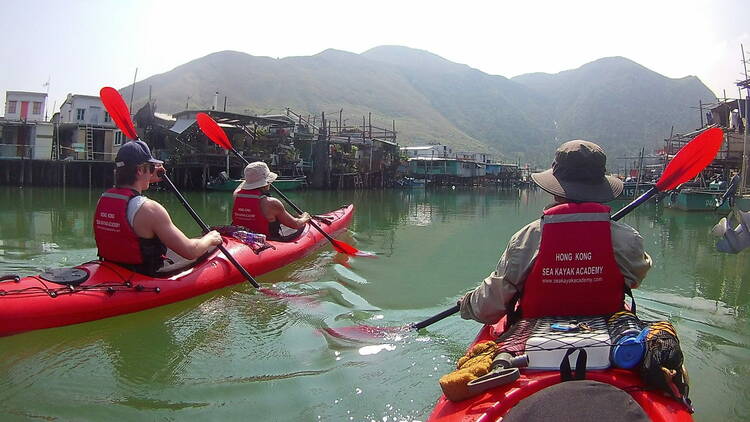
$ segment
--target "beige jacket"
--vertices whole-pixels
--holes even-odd
[[[533,265],[540,247],[541,233],[541,218],[529,224],[520,230],[511,238],[494,271],[475,289],[464,296],[460,302],[460,310],[462,318],[475,320],[487,324],[493,324],[505,315],[515,294],[523,289],[524,283]],[[615,258],[627,284],[632,288],[637,288],[652,265],[651,257],[644,251],[643,240],[637,231],[626,224],[613,221],[611,225],[612,240]]]

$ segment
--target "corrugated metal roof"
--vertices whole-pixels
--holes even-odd
[[[427,150],[432,149],[436,147],[439,147],[439,145],[435,145],[433,146],[420,146],[406,147],[402,147],[399,149],[404,150]]]
[[[170,130],[178,134],[182,134],[185,130],[192,126],[197,121],[194,119],[178,119],[174,125],[170,128]]]

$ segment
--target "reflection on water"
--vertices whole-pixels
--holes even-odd
[[[397,330],[406,324],[424,319],[449,307],[491,271],[511,234],[539,215],[550,198],[541,192],[512,190],[417,190],[358,192],[293,192],[288,195],[304,209],[318,213],[352,202],[358,208],[350,231],[342,237],[358,248],[378,252],[378,259],[348,258],[327,248],[258,279],[273,286],[279,297],[259,294],[246,283],[165,307],[84,324],[0,338],[0,413],[4,419],[224,419],[247,419],[248,415],[264,415],[270,420],[425,420],[440,390],[436,379],[450,371],[479,326],[454,316],[431,326],[422,334]],[[652,203],[640,207],[623,220],[640,230],[655,265],[636,296],[643,319],[670,319],[678,329],[693,383],[692,392],[699,420],[744,420],[750,409],[750,352],[748,254],[728,255],[716,252],[709,231],[719,218],[712,214],[665,210]],[[99,193],[76,189],[0,188],[0,193],[0,273],[35,274],[48,267],[72,265],[96,258],[90,219]],[[228,193],[187,193],[188,200],[209,224],[226,224],[231,210]],[[175,198],[164,192],[149,193],[169,210],[176,224],[192,236],[200,231]],[[359,323],[394,328],[389,338],[334,337],[325,330],[331,327],[343,332]]]

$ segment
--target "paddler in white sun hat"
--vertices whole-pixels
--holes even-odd
[[[233,193],[234,201],[232,216],[232,225],[242,226],[253,232],[266,235],[269,240],[291,241],[299,235],[311,217],[307,212],[295,218],[287,212],[282,202],[275,198],[268,196],[271,183],[277,179],[278,175],[270,170],[265,162],[257,161],[248,164],[244,170],[245,179]],[[282,234],[283,225],[297,231],[289,234]]]

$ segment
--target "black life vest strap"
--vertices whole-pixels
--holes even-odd
[[[632,292],[632,290],[626,283],[624,290],[625,294],[630,297],[631,301],[631,307],[630,311],[635,315],[637,306]]]
[[[574,347],[569,349],[568,349],[560,364],[560,368],[561,382],[576,380],[584,380],[585,378],[587,361],[587,351],[583,348]],[[569,360],[569,356],[577,350],[579,351],[576,361],[575,376],[573,376]]]
[[[508,306],[507,312],[507,316],[508,326],[512,325],[516,323],[522,319],[522,311],[520,305],[521,292],[517,291],[512,298]]]

